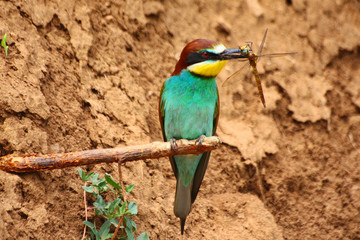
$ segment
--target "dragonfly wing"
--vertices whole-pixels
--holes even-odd
[[[258,54],[256,55],[260,56],[265,42],[268,30],[268,27],[266,30],[260,46],[258,52]]]
[[[223,87],[227,87],[231,85],[237,81],[238,81],[239,78],[243,72],[243,71],[245,68],[251,66],[248,64],[244,64],[241,68],[227,78],[222,84]]]
[[[269,58],[282,57],[284,56],[297,54],[297,52],[289,52],[285,53],[273,53],[260,55],[259,58],[261,57],[262,58],[264,57]]]

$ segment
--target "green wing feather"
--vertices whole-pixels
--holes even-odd
[[[159,101],[159,118],[162,131],[163,138],[165,142],[167,142],[167,138],[166,138],[164,126],[165,114],[164,105],[165,107],[165,100],[162,100],[163,93],[165,88],[165,81],[161,89]],[[169,157],[170,162],[172,167],[172,169],[174,173],[176,178],[178,177],[177,174],[177,168],[175,163],[175,159],[173,157]]]
[[[192,192],[192,202],[194,202],[196,198],[201,184],[205,174],[209,160],[211,153],[212,152],[205,152],[201,158],[194,176]],[[219,95],[219,94],[217,89],[218,100],[217,98],[217,103],[215,107],[213,123],[213,136],[215,135],[219,117],[220,108]]]

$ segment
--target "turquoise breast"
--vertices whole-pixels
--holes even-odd
[[[187,70],[183,70],[180,75],[174,76],[168,79],[165,84],[162,99],[165,103],[164,108],[165,113],[164,126],[166,138],[169,139],[173,138],[178,139],[184,138],[187,139],[195,139],[202,135],[211,136],[213,131],[214,112],[218,100],[216,83],[215,78],[205,78],[196,76],[192,74]]]

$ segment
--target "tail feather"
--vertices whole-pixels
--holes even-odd
[[[184,231],[184,229],[186,218],[184,219],[180,219],[181,229],[181,235],[183,235]]]
[[[186,187],[181,184],[180,180],[177,180],[176,194],[175,197],[174,210],[175,216],[179,217],[181,221],[181,235],[182,233],[183,235],[186,218],[187,217],[191,210],[192,203],[191,198],[192,187],[192,183],[191,183]]]

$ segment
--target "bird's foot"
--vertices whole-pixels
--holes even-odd
[[[197,140],[196,138],[195,144],[201,146],[199,145],[203,145],[202,144],[206,138],[206,136],[205,135],[201,135]]]
[[[170,139],[170,141],[171,147],[174,152],[176,152],[176,150],[178,146],[176,142],[176,140],[177,139],[174,138]]]

